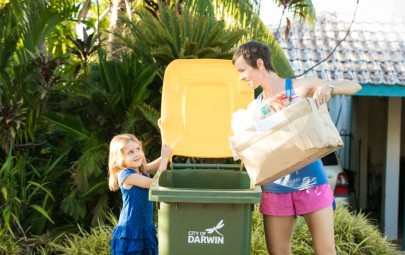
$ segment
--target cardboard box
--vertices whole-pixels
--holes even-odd
[[[301,168],[315,160],[343,147],[343,142],[329,114],[326,104],[321,105],[318,110],[315,100],[311,98],[305,98],[290,106],[256,123],[255,124],[255,130],[248,130],[239,132],[230,137],[229,140],[234,156],[239,157],[245,166],[248,173],[251,179],[255,185],[262,185],[276,180]]]

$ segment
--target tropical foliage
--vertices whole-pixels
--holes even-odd
[[[157,123],[159,116],[162,75],[167,64],[178,58],[230,58],[232,51],[239,43],[252,35],[255,30],[252,25],[247,32],[243,25],[254,19],[264,34],[257,39],[273,38],[255,14],[249,1],[227,1],[211,3],[211,1],[165,1],[165,3],[149,1],[130,1],[130,5],[123,5],[124,1],[113,1],[112,6],[106,0],[94,1],[58,0],[18,1],[2,1],[0,20],[0,113],[1,150],[0,155],[1,213],[0,230],[16,237],[45,234],[54,229],[76,230],[76,223],[86,226],[95,225],[106,220],[108,208],[117,214],[120,204],[119,196],[108,191],[106,183],[106,165],[109,138],[118,133],[127,132],[136,133],[144,143],[148,157],[156,157],[160,150],[160,138]],[[280,55],[275,61],[289,67],[284,55]],[[272,47],[281,52],[276,43]],[[114,20],[113,13],[118,16]]]
[[[0,141],[0,254],[50,254],[49,240],[58,240],[62,233],[87,233],[91,226],[103,226],[109,222],[109,214],[118,215],[120,204],[120,194],[108,191],[106,168],[109,141],[113,135],[125,132],[135,133],[144,143],[147,157],[151,159],[157,157],[160,151],[160,136],[157,121],[160,115],[160,106],[162,79],[165,68],[172,60],[180,58],[230,58],[235,47],[242,42],[253,39],[265,42],[271,47],[273,60],[282,77],[292,75],[291,67],[274,38],[257,16],[257,1],[239,0],[218,1],[200,0],[175,1],[127,0],[9,0],[0,2]],[[281,4],[303,15],[313,15],[311,0],[276,0]],[[306,2],[307,6],[296,4]]]
[[[336,249],[338,255],[363,255],[374,254],[399,255],[398,247],[389,242],[382,236],[377,227],[362,213],[357,213],[351,212],[349,207],[345,204],[338,204],[335,214],[335,231]],[[39,255],[64,254],[68,255],[77,254],[95,254],[106,255],[110,254],[109,244],[111,239],[111,232],[117,221],[115,215],[109,215],[109,221],[107,225],[100,224],[88,230],[79,227],[79,231],[75,233],[63,234],[50,241],[46,236],[37,237],[39,245],[31,249]],[[292,250],[293,254],[302,255],[307,255],[314,254],[312,243],[309,231],[304,219],[300,216],[295,223],[292,244]],[[268,255],[264,237],[264,231],[262,218],[257,205],[253,212],[253,220],[251,244],[251,255]],[[27,240],[21,240],[18,242],[3,243],[3,250],[7,250],[9,255],[20,254]]]

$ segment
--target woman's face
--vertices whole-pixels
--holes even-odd
[[[139,144],[132,141],[130,141],[122,150],[123,164],[125,167],[130,168],[137,169],[142,166],[144,155],[142,150]]]
[[[248,85],[250,88],[255,89],[261,85],[259,81],[260,75],[260,70],[249,65],[243,57],[242,55],[235,60],[234,65],[235,69],[238,71],[240,80],[245,81]]]

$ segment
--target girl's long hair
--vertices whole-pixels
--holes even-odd
[[[146,173],[146,159],[142,149],[142,144],[134,135],[130,134],[121,134],[113,137],[110,143],[109,157],[108,164],[108,172],[109,188],[111,191],[115,191],[119,189],[118,180],[118,173],[127,167],[123,163],[123,157],[122,152],[126,145],[131,141],[137,143],[140,147],[143,155],[142,164],[139,170],[143,173]]]

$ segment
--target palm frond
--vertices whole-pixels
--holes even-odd
[[[65,114],[66,115],[58,114],[52,114],[50,113],[46,116],[44,116],[44,119],[48,121],[49,123],[54,125],[54,127],[58,128],[62,131],[69,135],[70,135],[70,137],[76,140],[84,140],[82,139],[90,140],[92,139],[90,134],[87,131],[85,126],[79,116],[72,116]]]
[[[60,24],[65,19],[54,10],[43,0],[39,0],[37,1],[26,1],[25,4],[26,4],[23,8],[24,15],[22,31],[23,31],[23,40],[24,50],[27,50],[31,52],[37,52],[38,50],[43,53],[45,53],[44,50],[46,38],[49,36],[56,26]]]
[[[107,160],[108,148],[108,143],[99,143],[88,149],[84,149],[83,153],[78,160],[72,167],[72,171],[74,175],[75,183],[78,190],[82,192],[86,192],[88,188],[89,182],[88,184],[89,178],[97,179],[98,177],[106,175],[104,169],[106,165]]]
[[[13,54],[17,47],[17,43],[20,37],[19,34],[20,29],[17,18],[13,9],[16,8],[11,2],[1,9],[2,13],[0,16],[0,42],[2,42],[2,46],[0,48],[0,86],[1,84],[1,79],[2,73],[6,72],[6,68],[11,62]]]
[[[164,67],[169,63],[175,59],[184,58],[202,58],[207,57],[214,58],[220,56],[225,56],[222,53],[231,51],[232,47],[239,41],[244,33],[239,29],[227,29],[218,21],[212,16],[205,14],[196,14],[184,9],[181,15],[166,6],[162,5],[159,10],[159,14],[158,19],[148,11],[140,8],[137,12],[139,20],[136,24],[126,19],[123,19],[131,30],[131,34],[121,34],[122,42],[126,47],[130,48],[135,52],[142,52],[141,49],[145,50],[145,54],[144,59],[155,59],[158,64]],[[124,39],[133,35],[134,39]],[[203,53],[201,56],[197,53]],[[210,54],[205,53],[210,52]]]
[[[94,208],[92,214],[92,218],[91,225],[93,226],[97,226],[98,224],[106,222],[108,215],[107,213],[109,208],[107,201],[108,201],[106,194],[105,193],[100,197],[98,198],[97,203]],[[105,182],[104,189],[108,186]],[[102,188],[101,186],[100,189]]]
[[[122,56],[122,62],[116,63],[113,61],[108,61],[102,53],[99,60],[100,64],[100,70],[101,84],[104,89],[104,95],[109,105],[122,111],[122,109],[127,109],[134,104],[141,104],[148,98],[149,94],[147,87],[155,77],[158,71],[158,67],[155,65],[147,65],[140,62],[134,54],[128,54],[124,53]],[[118,110],[114,112],[118,114]]]
[[[160,131],[160,129],[158,125],[158,121],[160,117],[160,111],[147,104],[143,104],[139,106],[139,109],[145,119],[147,119],[155,128],[159,133]]]
[[[66,197],[62,200],[61,205],[61,210],[68,215],[72,216],[75,220],[83,219],[86,215],[86,207],[76,196],[77,192],[73,191]]]

